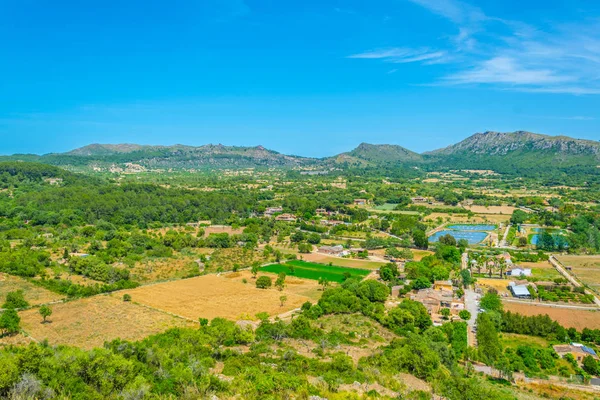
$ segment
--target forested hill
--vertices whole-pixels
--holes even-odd
[[[281,167],[296,167],[314,164],[315,160],[307,158],[282,154],[265,148],[261,146],[247,147],[216,145],[211,144],[197,147],[180,145],[168,146],[148,146],[129,144],[108,145],[98,144],[93,144],[65,153],[54,153],[41,156],[31,155],[16,155],[3,158],[13,160],[34,161],[62,166],[85,166],[98,170],[118,170],[122,169],[137,171],[152,169],[189,169],[224,168]]]
[[[4,189],[35,185],[51,185],[62,186],[82,183],[89,184],[96,182],[95,179],[82,175],[76,174],[54,166],[40,163],[22,162],[18,161],[14,162],[7,161],[5,162],[0,162],[0,189]]]
[[[217,145],[191,146],[180,145],[166,146],[154,146],[131,144],[92,144],[69,152],[43,155],[17,155],[0,158],[6,160],[34,161],[53,165],[82,167],[100,171],[126,171],[135,172],[157,169],[212,169],[229,168],[234,169],[263,167],[268,168],[318,169],[325,170],[342,168],[371,170],[382,169],[387,173],[397,170],[434,169],[487,169],[509,174],[538,174],[575,173],[596,174],[600,163],[600,142],[576,139],[564,136],[550,136],[521,131],[505,133],[487,131],[475,134],[460,142],[445,148],[421,154],[416,153],[398,145],[362,143],[352,151],[321,159],[281,154],[261,146],[245,147]]]
[[[423,162],[423,157],[419,154],[397,145],[381,144],[377,145],[365,143],[361,143],[358,147],[349,152],[343,153],[326,159],[326,161],[333,162],[338,165],[345,164],[355,166],[365,166],[369,165],[382,166],[386,166],[402,164],[411,164]]]
[[[456,144],[424,154],[430,164],[455,168],[490,169],[500,172],[508,173],[522,171],[533,168],[535,170],[543,169],[552,170],[578,170],[592,172],[600,163],[600,142],[570,138],[565,136],[550,136],[521,131],[506,133],[488,131],[482,133],[478,133]]]

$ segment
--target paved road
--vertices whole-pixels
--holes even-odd
[[[468,327],[468,346],[476,346],[476,336],[473,331],[476,326],[476,319],[478,314],[479,306],[479,295],[474,290],[470,289],[465,289],[465,307],[471,314],[471,318],[467,321]]]

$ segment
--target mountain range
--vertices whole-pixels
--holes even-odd
[[[261,146],[247,147],[217,145],[189,146],[184,145],[158,146],[131,144],[93,144],[64,153],[55,153],[43,155],[17,155],[1,157],[1,159],[35,161],[55,165],[87,166],[98,169],[132,165],[144,169],[202,169],[267,167],[294,168],[334,168],[398,167],[491,169],[500,172],[517,172],[522,168],[541,167],[552,169],[595,168],[600,164],[600,142],[572,138],[565,136],[551,136],[522,131],[504,133],[487,131],[482,133],[477,133],[456,144],[437,150],[420,154],[398,145],[362,143],[352,151],[321,159],[282,154]]]

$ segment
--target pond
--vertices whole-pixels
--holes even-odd
[[[451,224],[453,225],[449,225],[446,227],[453,230],[468,231],[492,231],[496,229],[496,225],[488,224]]]
[[[546,232],[550,233],[553,237],[556,244],[562,247],[568,247],[565,237],[565,231],[560,229],[544,228],[533,228],[532,231],[536,233],[530,236],[530,243],[533,245],[538,245],[542,233]]]
[[[483,231],[465,230],[443,230],[436,233],[429,237],[429,241],[432,243],[438,242],[439,238],[447,234],[452,235],[457,241],[461,239],[466,239],[469,244],[476,244],[480,243],[487,237],[488,233]]]

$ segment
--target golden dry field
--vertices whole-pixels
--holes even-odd
[[[195,326],[192,322],[131,302],[124,302],[121,297],[123,293],[115,293],[111,295],[103,295],[52,305],[53,314],[48,318],[49,323],[42,323],[42,318],[39,314],[38,309],[27,310],[20,313],[23,330],[37,340],[48,339],[49,343],[55,345],[59,344],[72,345],[87,349],[102,346],[104,342],[119,338],[127,340],[138,340],[153,334],[161,332],[173,327],[188,326]]]
[[[252,318],[259,312],[266,312],[270,315],[277,315],[296,308],[305,302],[311,300],[308,296],[296,294],[290,287],[296,286],[290,284],[282,293],[274,288],[266,289],[256,289],[254,279],[248,276],[246,284],[241,282],[241,273],[227,279],[227,274],[217,275],[208,275],[182,280],[149,285],[125,291],[131,295],[133,301],[161,310],[192,319],[221,317],[234,320]],[[280,299],[282,295],[288,296],[284,306],[280,306]],[[268,274],[260,273],[259,276]]]
[[[580,281],[597,291],[600,291],[600,255],[596,255],[592,256],[588,255],[559,255],[555,257],[566,267],[571,267],[571,273],[575,275]]]
[[[31,283],[22,278],[0,273],[0,307],[4,303],[7,293],[19,290],[23,290],[25,299],[29,302],[30,305],[37,305],[56,301],[65,297]]]
[[[469,206],[465,206],[466,209],[471,211],[477,214],[498,214],[511,215],[517,209],[516,207],[504,205],[505,206],[490,206],[474,205]]]
[[[535,303],[529,304],[509,302],[504,302],[504,310],[515,312],[528,316],[535,315],[542,315],[547,314],[562,325],[566,327],[572,327],[581,330],[586,327],[590,329],[600,329],[600,311],[592,311],[577,309],[565,308],[561,308],[539,305]]]

